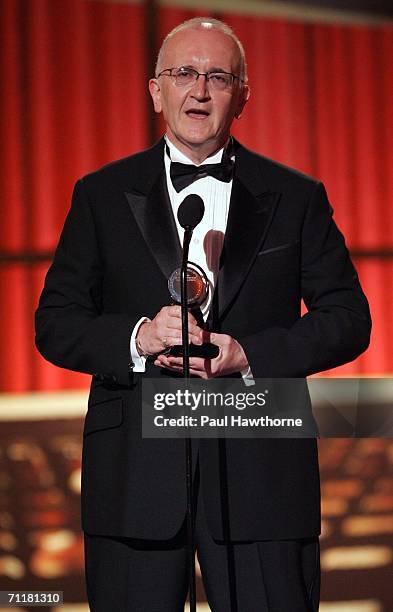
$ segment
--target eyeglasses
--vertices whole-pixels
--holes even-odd
[[[174,77],[176,86],[183,87],[189,87],[193,86],[200,76],[204,76],[212,89],[219,91],[223,91],[232,87],[235,80],[239,79],[240,83],[244,81],[239,76],[223,71],[214,71],[206,73],[200,73],[196,70],[192,68],[182,66],[178,68],[168,68],[161,71],[156,78],[163,76],[169,76]]]

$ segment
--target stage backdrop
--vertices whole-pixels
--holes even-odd
[[[162,122],[154,115],[147,93],[147,81],[152,72],[155,55],[162,37],[173,25],[198,13],[169,7],[159,8],[155,14],[141,3],[123,4],[78,0],[6,0],[0,4],[1,68],[1,138],[0,165],[2,201],[0,207],[0,389],[12,391],[82,387],[89,383],[86,376],[62,371],[44,362],[33,346],[33,315],[48,265],[66,214],[75,179],[105,163],[150,145],[161,134]],[[364,356],[330,374],[381,374],[393,371],[393,290],[393,81],[393,27],[389,25],[331,25],[214,13],[235,28],[247,51],[252,96],[242,118],[235,127],[234,134],[251,148],[324,180],[339,225],[345,234],[371,305],[374,323],[371,347]]]

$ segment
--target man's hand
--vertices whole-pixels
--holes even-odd
[[[249,365],[244,351],[240,344],[233,338],[229,335],[216,333],[211,333],[203,331],[203,341],[213,343],[219,347],[219,355],[213,359],[207,359],[196,357],[190,357],[190,374],[206,379],[225,375],[229,375],[247,369]],[[179,372],[183,371],[182,363],[183,363],[182,357],[174,357],[160,354],[154,362],[156,366],[163,367],[173,371]]]
[[[136,343],[139,353],[146,355],[155,355],[173,346],[182,344],[182,335],[181,306],[164,306],[158,313],[151,322],[146,322],[142,324],[138,331],[136,338]],[[202,329],[197,326],[196,321],[192,314],[188,313],[189,342],[198,345],[202,344]]]

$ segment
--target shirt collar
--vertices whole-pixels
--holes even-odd
[[[177,148],[169,139],[167,135],[165,135],[165,139],[170,151],[170,160],[173,162],[180,162],[186,164],[191,164],[197,166],[201,164],[196,164]],[[223,147],[213,155],[205,159],[202,164],[215,163],[220,163],[224,149]]]

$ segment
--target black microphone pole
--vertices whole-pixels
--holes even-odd
[[[202,199],[198,196],[192,194],[185,198],[178,210],[178,218],[180,225],[184,228],[183,251],[181,270],[181,307],[182,329],[183,373],[183,379],[189,380],[189,352],[188,329],[188,319],[187,274],[187,268],[189,248],[192,236],[193,230],[203,217],[204,211],[204,205]],[[187,503],[186,513],[187,519],[187,541],[189,568],[189,596],[190,612],[196,612],[196,596],[194,528],[194,505],[192,479],[192,454],[191,437],[185,438],[186,464],[186,481]]]
[[[184,379],[189,379],[189,354],[188,331],[188,311],[187,304],[188,306],[187,283],[187,270],[189,247],[193,231],[193,228],[187,225],[184,232],[183,247],[183,253],[181,269],[181,307],[182,327],[183,375]]]
[[[194,540],[194,506],[192,480],[192,454],[191,437],[185,438],[186,450],[186,465],[187,519],[187,539],[189,570],[189,600],[190,612],[196,612],[196,588]],[[187,226],[184,233],[183,256],[181,270],[181,303],[183,358],[183,376],[185,380],[189,380],[189,345],[188,341],[187,276],[187,267],[189,246],[192,235],[192,229]]]

